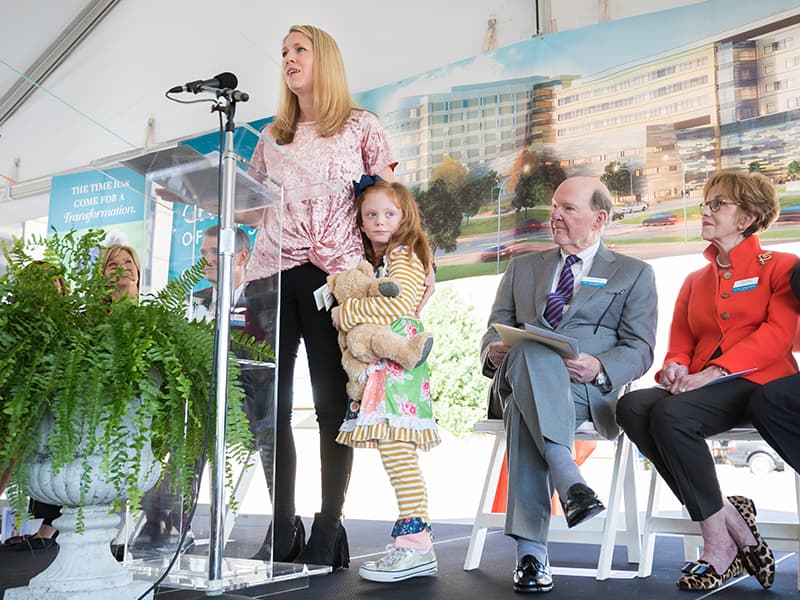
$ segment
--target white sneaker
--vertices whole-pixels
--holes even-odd
[[[366,561],[360,567],[358,573],[363,579],[379,582],[390,582],[401,581],[412,577],[432,575],[438,571],[438,563],[433,548],[423,551],[407,548],[399,548],[392,544],[386,546],[388,554],[376,561]]]

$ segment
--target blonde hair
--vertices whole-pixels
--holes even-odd
[[[780,205],[777,192],[768,178],[759,173],[741,173],[720,171],[714,174],[708,179],[704,187],[703,196],[705,200],[713,188],[717,187],[734,202],[738,203],[741,210],[755,217],[755,221],[741,234],[746,237],[767,229],[773,224],[779,215]]]
[[[357,108],[350,95],[343,61],[338,45],[332,36],[322,29],[309,25],[292,25],[284,40],[294,31],[309,38],[313,55],[313,90],[317,132],[321,137],[329,137],[341,131],[349,118],[352,111]],[[287,144],[292,142],[300,115],[299,99],[288,86],[281,71],[279,105],[275,119],[269,127],[278,144]]]
[[[120,255],[124,251],[129,253],[137,270],[137,287],[140,287],[141,271],[141,265],[136,251],[130,246],[119,244],[112,244],[102,250],[102,270],[104,274],[109,263]]]
[[[370,194],[376,191],[382,190],[387,193],[395,204],[402,212],[402,219],[397,231],[393,234],[383,253],[377,255],[368,240],[364,240],[365,252],[368,259],[375,267],[380,264],[384,256],[389,255],[396,247],[405,246],[409,247],[409,254],[414,253],[422,263],[425,270],[429,270],[432,263],[432,255],[427,235],[423,227],[421,216],[415,199],[409,189],[399,182],[391,182],[379,180],[361,193],[357,200],[357,223],[359,227],[363,226],[361,211],[363,203]]]

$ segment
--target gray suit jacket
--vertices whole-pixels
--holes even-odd
[[[652,364],[657,314],[657,295],[653,268],[640,260],[611,251],[601,242],[588,276],[607,280],[604,287],[579,285],[569,307],[556,331],[578,339],[580,350],[599,359],[610,381],[610,390],[605,391],[592,384],[571,384],[584,387],[580,395],[588,397],[592,419],[597,430],[611,440],[619,433],[614,414],[619,389],[645,373]],[[488,361],[488,345],[500,339],[491,324],[497,322],[516,327],[529,323],[548,328],[552,328],[543,316],[549,292],[560,257],[558,248],[518,257],[510,262],[498,288],[488,327],[481,344],[482,373],[493,378],[497,371]],[[565,380],[550,383],[565,390],[570,382]],[[552,377],[564,377],[557,371]],[[543,375],[539,372],[532,383]]]

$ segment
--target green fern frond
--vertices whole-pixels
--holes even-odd
[[[156,304],[170,311],[185,311],[186,298],[191,292],[195,285],[203,278],[208,263],[203,257],[201,260],[187,269],[178,277],[169,281],[167,285],[155,295],[154,300]]]
[[[102,470],[134,509],[142,493],[137,487],[140,458],[148,440],[161,463],[170,454],[168,469],[185,497],[192,491],[194,471],[205,448],[207,423],[214,418],[214,404],[209,402],[215,344],[213,325],[203,322],[190,322],[185,319],[186,296],[204,273],[204,260],[193,266],[156,295],[137,302],[108,302],[109,278],[104,275],[99,257],[105,232],[92,230],[83,235],[74,232],[3,243],[2,251],[9,265],[0,279],[0,466],[16,460],[9,495],[21,516],[25,511],[26,462],[48,453],[57,468],[76,462],[83,465],[81,496],[87,495],[90,477],[87,447],[103,449]],[[252,449],[252,440],[242,405],[243,392],[236,363],[230,362],[226,443],[229,450],[225,468]],[[269,357],[270,349],[249,337],[235,338],[256,355]],[[38,430],[43,418],[52,418],[56,426],[43,446]],[[124,437],[123,433],[134,430],[143,424],[147,433]],[[58,277],[64,280],[63,293],[53,283]],[[137,406],[132,417],[128,411],[130,406]]]

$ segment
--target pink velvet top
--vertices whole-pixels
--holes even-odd
[[[354,267],[363,257],[362,239],[356,225],[356,214],[352,182],[365,174],[374,175],[395,163],[383,129],[377,117],[368,111],[354,110],[341,132],[326,138],[318,136],[315,123],[299,123],[293,142],[277,147],[260,139],[252,158],[252,166],[284,184],[286,196],[283,218],[282,241],[277,207],[266,208],[258,230],[255,246],[248,267],[246,279],[252,281],[310,262],[327,273],[335,273]],[[314,184],[314,180],[327,180],[336,192]],[[273,141],[268,124],[263,133],[266,138]],[[280,256],[275,251],[278,239],[282,242]]]

